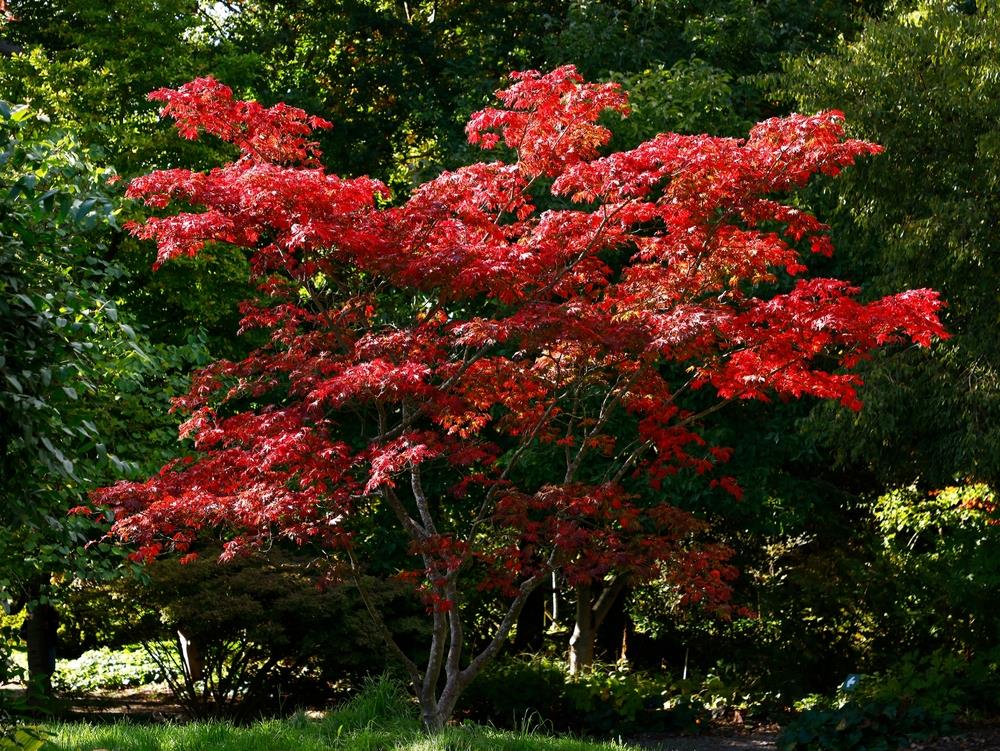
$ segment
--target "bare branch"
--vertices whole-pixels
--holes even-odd
[[[363,583],[361,574],[351,553],[347,551],[351,569],[352,580],[370,616],[375,627],[382,637],[387,646],[401,662],[409,675],[414,691],[420,692],[422,681],[420,672],[417,666],[405,653],[395,640],[391,631],[385,623],[380,611],[376,608]]]

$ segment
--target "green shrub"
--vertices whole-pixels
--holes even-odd
[[[514,658],[499,660],[492,664],[472,682],[460,701],[459,713],[479,721],[490,721],[502,727],[514,727],[528,715],[537,714],[554,723],[559,723],[570,711],[564,695],[566,678],[564,666],[556,662],[540,658]]]
[[[995,594],[1000,584],[1000,558],[995,552],[1000,542],[1000,514],[996,492],[984,484],[969,484],[924,493],[914,487],[891,491],[877,499],[873,507],[874,520],[878,525],[884,558],[891,565],[894,603],[888,610],[889,621],[882,623],[887,642],[926,653],[943,648],[966,652],[992,649],[1000,629],[1000,609],[996,608]]]
[[[648,726],[661,727],[675,719],[672,715],[679,714],[684,724],[688,719],[688,708],[682,704],[667,705],[664,700],[672,688],[669,674],[656,675],[638,672],[633,673],[616,669],[602,670],[598,665],[594,670],[565,681],[563,690],[576,722],[583,722],[589,732],[604,733],[616,730],[627,731]]]
[[[102,652],[111,663],[106,671],[98,656],[86,654],[63,676],[61,689],[81,692],[102,688],[120,688],[151,680],[164,681],[191,717],[247,720],[262,713],[286,712],[304,704],[313,705],[348,690],[366,675],[386,669],[386,652],[353,588],[346,586],[319,587],[298,559],[274,549],[266,560],[245,557],[223,565],[216,562],[217,550],[206,549],[198,560],[184,565],[175,560],[160,560],[147,567],[145,580],[130,579],[112,583],[116,603],[130,602],[136,612],[148,615],[137,633],[150,655]],[[369,593],[405,646],[416,641],[423,624],[402,584],[371,584]],[[97,601],[107,595],[108,586],[74,590],[75,601],[89,615],[79,620],[81,634],[125,633],[115,612],[107,623],[100,623],[98,603],[86,603],[88,595]],[[182,632],[197,654],[186,671],[181,659],[177,632]]]
[[[130,583],[118,581],[104,582],[77,580],[66,582],[58,589],[59,613],[58,645],[60,657],[77,657],[93,649],[123,647],[158,638],[160,613],[155,604],[136,597],[135,589]]]
[[[872,701],[862,703],[852,701],[832,709],[815,708],[806,711],[784,729],[778,741],[779,751],[889,751],[908,747],[912,741],[936,735],[942,728],[942,718],[918,706]]]
[[[909,654],[891,670],[881,674],[853,676],[830,698],[813,695],[806,697],[795,706],[801,712],[784,730],[779,740],[780,751],[877,751],[904,747],[912,741],[942,734],[947,731],[958,714],[981,703],[984,697],[997,695],[999,651],[971,658],[940,651],[929,655]]]
[[[83,694],[104,689],[123,689],[164,683],[167,678],[163,666],[149,654],[145,648],[133,645],[119,649],[104,648],[90,651],[73,660],[60,662],[53,678],[54,685],[62,693]]]
[[[711,719],[734,709],[743,709],[750,698],[715,675],[681,680],[667,672],[632,671],[612,666],[596,666],[591,672],[569,678],[562,662],[541,658],[520,657],[497,662],[474,681],[463,698],[459,711],[467,717],[505,727],[519,727],[534,717],[558,729],[569,729],[594,735],[642,730],[666,730],[697,734]]]

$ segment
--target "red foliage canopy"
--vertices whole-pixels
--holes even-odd
[[[127,194],[156,210],[182,203],[188,210],[149,218],[130,229],[159,245],[158,264],[216,241],[246,248],[266,301],[245,304],[243,327],[265,329],[270,341],[239,362],[219,361],[196,374],[189,394],[177,401],[196,452],[144,482],[123,482],[95,493],[96,502],[115,508],[114,533],[150,558],[166,545],[184,552],[205,527],[234,530],[226,555],[279,536],[347,552],[361,544],[365,518],[389,509],[420,562],[414,574],[438,613],[453,607],[468,586],[494,587],[518,601],[556,567],[577,583],[597,580],[614,570],[649,576],[668,564],[693,591],[725,595],[720,551],[687,546],[702,524],[668,504],[659,488],[666,475],[691,470],[738,496],[739,488],[715,469],[728,452],[708,446],[698,432],[707,416],[729,400],[812,395],[858,409],[858,378],[848,371],[878,345],[943,337],[937,293],[918,289],[865,304],[845,281],[803,277],[808,253],[832,253],[826,227],[810,214],[779,199],[818,173],[832,175],[880,147],[844,137],[842,114],[794,115],[757,124],[746,140],[662,134],[632,150],[600,156],[611,134],[597,119],[605,110],[627,113],[627,96],[614,84],[586,84],[571,66],[548,73],[524,72],[498,95],[503,107],[474,114],[468,127],[469,141],[514,157],[447,171],[392,207],[385,186],[369,178],[343,179],[325,172],[308,130],[329,125],[294,108],[234,101],[230,89],[208,78],[154,94],[186,138],[207,131],[240,147],[239,159],[204,174],[175,168],[134,179]]]

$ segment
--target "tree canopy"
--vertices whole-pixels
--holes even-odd
[[[189,210],[148,217],[131,231],[158,242],[158,265],[220,242],[244,248],[267,301],[244,306],[243,328],[264,328],[270,341],[240,362],[221,361],[199,373],[182,405],[191,415],[182,430],[197,451],[143,483],[121,483],[94,495],[116,511],[115,533],[149,559],[168,546],[190,552],[205,528],[233,529],[223,558],[276,537],[322,545],[338,570],[358,579],[373,551],[363,547],[365,522],[381,505],[391,511],[418,564],[410,572],[431,611],[433,640],[424,670],[383,634],[409,670],[428,728],[441,728],[462,690],[501,647],[529,595],[558,568],[576,585],[600,584],[610,571],[642,576],[666,564],[677,568],[679,586],[720,577],[717,552],[680,545],[699,525],[658,492],[664,476],[690,470],[737,496],[740,488],[714,468],[729,452],[707,444],[698,431],[702,420],[730,401],[811,395],[858,408],[856,376],[836,370],[855,366],[876,346],[947,336],[936,318],[937,293],[917,289],[862,304],[854,287],[834,279],[806,278],[804,248],[823,257],[833,251],[826,229],[812,214],[775,200],[821,172],[833,175],[879,147],[843,137],[842,117],[835,112],[762,121],[745,140],[664,134],[628,151],[599,156],[611,132],[597,121],[606,110],[627,114],[627,97],[616,84],[588,84],[568,65],[547,74],[521,72],[498,96],[502,106],[476,112],[467,126],[469,140],[487,150],[508,149],[513,160],[471,164],[423,184],[400,206],[381,208],[387,188],[371,178],[341,179],[318,166],[319,151],[310,134],[330,124],[297,108],[237,100],[230,89],[209,78],[154,93],[186,139],[205,131],[237,146],[240,158],[206,173],[168,169],[132,180],[128,193],[156,211],[178,203]],[[463,600],[477,586],[505,598],[504,615],[484,650],[463,662]],[[538,480],[522,472],[522,458],[536,451],[563,458],[563,477]],[[562,208],[538,210],[535,195],[564,200]],[[705,389],[717,394],[709,407],[697,403]]]

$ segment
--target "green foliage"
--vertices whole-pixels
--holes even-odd
[[[20,681],[24,678],[24,666],[18,658],[18,654],[13,650],[13,645],[17,643],[27,613],[23,609],[15,614],[9,615],[0,610],[0,664],[0,679],[4,685]],[[3,712],[3,702],[0,700],[0,717]]]
[[[780,94],[792,97],[803,111],[831,107],[842,109],[855,135],[884,144],[886,151],[826,189],[839,250],[837,276],[870,279],[870,295],[901,286],[938,288],[949,305],[944,319],[954,338],[927,357],[913,352],[873,359],[866,371],[865,409],[855,414],[821,409],[811,425],[820,442],[834,449],[842,463],[870,472],[885,486],[901,486],[917,481],[929,487],[943,487],[959,476],[994,483],[1000,475],[1000,454],[994,450],[1000,437],[1000,353],[994,333],[999,314],[996,217],[1000,214],[1000,145],[995,124],[1000,113],[1000,61],[995,53],[1000,37],[1000,12],[995,3],[956,3],[926,0],[899,4],[887,19],[867,23],[862,34],[826,55],[804,55],[787,61]]]
[[[78,448],[97,448],[101,437],[81,406],[99,387],[100,377],[127,358],[137,359],[135,332],[119,318],[115,302],[104,297],[102,287],[118,272],[99,258],[101,236],[87,238],[85,234],[115,223],[115,206],[102,185],[114,173],[97,167],[75,138],[51,128],[27,108],[0,103],[0,136],[5,150],[0,157],[0,180],[9,187],[2,197],[3,237],[0,246],[0,312],[3,316],[0,404],[5,424],[21,427],[4,441],[3,482],[29,479],[41,472],[50,477],[48,488],[79,482],[80,468],[73,460]],[[44,490],[32,487],[32,495]]]
[[[957,716],[985,703],[995,706],[998,680],[997,650],[974,659],[945,652],[936,652],[924,657],[915,652],[907,655],[890,670],[875,674],[850,676],[832,697],[811,696],[796,704],[801,713],[784,730],[778,744],[782,751],[812,750],[849,751],[853,749],[893,749],[907,747],[910,742],[946,733]]]
[[[0,751],[40,751],[52,736],[50,732],[40,727],[32,725],[17,725],[19,726],[0,729]]]
[[[157,613],[136,600],[129,584],[117,581],[103,582],[74,580],[59,587],[56,592],[61,610],[58,633],[60,658],[76,657],[95,650],[121,648],[138,643],[143,640],[155,639],[155,630],[158,623]]]
[[[477,109],[511,68],[534,67],[540,64],[539,52],[551,24],[557,22],[563,3],[556,0],[479,3],[415,0],[406,3],[377,0],[352,0],[333,4],[319,0],[283,0],[279,2],[244,2],[227,23],[233,44],[253,54],[257,63],[256,93],[266,102],[284,101],[329,118],[336,127],[319,138],[333,171],[348,175],[368,174],[404,188],[441,163],[457,167],[469,147],[465,142],[462,113]]]
[[[541,658],[505,660],[496,664],[475,679],[464,697],[459,712],[506,727],[515,727],[527,718],[537,716],[559,728],[570,728],[589,733],[605,733],[615,729],[624,731],[635,727],[640,717],[645,726],[648,722],[647,705],[658,708],[662,705],[661,695],[669,685],[668,677],[657,680],[650,676],[597,668],[572,679],[567,676],[563,662]]]
[[[974,652],[992,648],[1000,631],[1000,615],[996,610],[995,593],[1000,583],[1000,563],[995,553],[1000,540],[1000,520],[995,492],[979,483],[926,493],[912,487],[893,491],[882,496],[874,504],[873,513],[882,537],[884,554],[892,568],[896,605],[892,611],[893,621],[884,625],[896,643],[925,650],[947,646]]]
[[[779,751],[890,751],[909,747],[911,742],[936,734],[943,726],[938,718],[920,707],[905,707],[895,702],[886,703],[873,701],[862,704],[851,702],[833,709],[812,709],[800,716],[783,730],[778,742]]]
[[[162,666],[150,656],[147,650],[140,646],[131,646],[119,649],[103,648],[86,652],[74,660],[60,662],[53,680],[55,687],[62,692],[72,694],[85,694],[100,690],[119,689],[129,689],[152,684],[164,683],[166,679]]]
[[[556,728],[597,735],[655,730],[690,733],[696,733],[706,728],[711,721],[738,711],[746,717],[760,709],[760,705],[738,683],[728,681],[715,672],[683,679],[669,672],[639,671],[599,665],[592,670],[573,677],[567,676],[563,662],[536,657],[503,660],[475,679],[463,699],[459,712],[479,721],[487,721],[503,727],[515,727],[534,716]]]
[[[250,61],[235,54],[213,31],[216,20],[207,3],[191,0],[13,0],[6,5],[18,21],[4,25],[4,37],[23,48],[23,53],[8,57],[0,68],[0,87],[9,94],[73,127],[82,141],[101,144],[122,174],[134,175],[170,154],[171,160],[210,162],[217,153],[203,144],[176,144],[168,129],[157,125],[156,106],[146,100],[146,93],[165,85],[175,85],[208,72],[224,75],[232,85],[241,86],[243,69],[252,70]]]
[[[204,557],[187,564],[165,559],[147,567],[144,579],[125,581],[111,588],[122,601],[130,604],[136,622],[123,633],[143,639],[152,659],[180,703],[195,717],[231,717],[245,719],[259,712],[286,709],[306,699],[330,694],[329,683],[358,681],[365,674],[385,669],[385,657],[380,638],[371,628],[369,618],[353,589],[341,585],[319,588],[300,560],[273,550],[267,561],[246,557],[220,566],[211,550]],[[417,640],[423,621],[412,610],[404,586],[370,583],[369,595],[406,643]],[[180,631],[198,652],[202,669],[197,675],[186,672],[176,640]],[[96,590],[92,595],[98,602],[107,595]]]
[[[0,530],[0,596],[12,610],[33,609],[50,601],[52,577],[112,577],[121,566],[122,554],[106,544],[90,544],[101,533],[87,516],[67,516],[68,509],[81,503],[91,484],[127,472],[129,467],[112,452],[113,433],[104,419],[118,384],[133,378],[147,364],[141,341],[107,289],[120,270],[103,258],[104,242],[116,226],[116,203],[105,185],[114,172],[97,165],[95,156],[72,137],[26,107],[0,102],[0,185],[0,273],[0,423],[6,428],[0,438],[0,491],[5,499],[5,515]],[[41,661],[31,662],[32,684],[44,694],[46,682],[39,670]],[[11,634],[7,632],[0,652],[9,649]],[[44,656],[45,646],[28,653]]]
[[[829,46],[841,35],[852,37],[857,27],[857,11],[879,12],[883,1],[854,3],[835,0],[782,0],[764,3],[745,0],[572,0],[549,40],[545,58],[551,63],[575,62],[587,78],[598,78],[611,71],[630,74],[663,66],[670,70],[678,61],[699,60],[731,79],[727,93],[738,116],[754,121],[777,113],[756,75],[778,70],[780,56]],[[733,115],[727,115],[722,122],[711,124],[710,131],[725,133]],[[699,111],[705,104],[699,101],[694,108]]]
[[[0,65],[0,89],[58,121],[84,143],[100,144],[108,162],[129,178],[156,164],[207,166],[220,160],[220,146],[203,140],[194,142],[178,139],[157,118],[157,107],[145,97],[151,90],[212,72],[240,89],[257,71],[252,57],[235,51],[222,35],[214,5],[192,0],[15,0],[6,6],[19,20],[3,26],[4,38],[23,47],[23,52],[5,57]],[[104,260],[112,256],[123,273],[110,287],[110,296],[125,302],[135,325],[140,325],[153,343],[183,350],[197,337],[217,355],[232,357],[243,351],[231,335],[238,323],[237,302],[249,297],[244,260],[240,254],[214,249],[205,257],[153,275],[147,250],[126,236],[117,234],[104,239],[107,247],[93,249],[93,255]],[[142,395],[152,397],[161,384],[150,371]],[[153,443],[158,451],[175,443],[173,434],[164,445],[158,437]],[[149,415],[163,414],[161,409],[149,409]],[[173,356],[161,351],[157,353],[169,361]]]
[[[734,603],[749,609],[749,616],[736,613],[728,621],[696,608],[676,609],[676,594],[668,584],[655,581],[630,593],[628,607],[637,631],[655,639],[660,650],[673,657],[673,667],[688,653],[692,671],[717,673],[741,688],[741,693],[760,697],[753,711],[768,711],[784,700],[821,689],[869,660],[879,625],[872,614],[883,605],[880,588],[867,586],[872,579],[890,575],[871,536],[869,513],[818,479],[801,477],[802,466],[790,458],[795,439],[774,429],[790,416],[784,413],[769,421],[755,419],[759,410],[740,407],[742,418],[730,421],[734,431],[744,425],[741,447],[729,469],[744,479],[745,495],[742,501],[702,499],[698,501],[710,511],[714,534],[737,552],[733,561],[741,573],[735,584]],[[732,435],[725,435],[721,445],[733,445]]]
[[[696,58],[689,60],[680,60],[669,67],[659,64],[639,72],[612,74],[611,79],[620,82],[623,88],[629,92],[631,112],[628,118],[614,125],[613,147],[631,148],[661,132],[704,133],[735,136],[746,132],[751,124],[737,113],[733,99],[732,76],[727,72]]]

